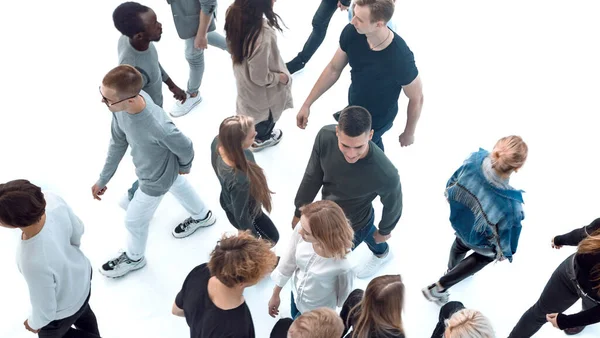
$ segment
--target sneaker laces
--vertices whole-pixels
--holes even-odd
[[[124,251],[119,257],[108,262],[108,265],[112,268],[119,265],[124,262],[127,263],[131,261]]]
[[[191,217],[189,217],[180,224],[180,228],[184,231],[186,231],[189,226],[193,223],[195,223],[195,220]]]

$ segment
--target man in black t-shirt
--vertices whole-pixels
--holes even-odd
[[[212,338],[216,337],[231,338],[255,338],[252,316],[243,296],[244,289],[257,283],[272,271],[277,262],[277,257],[271,250],[271,243],[265,240],[255,238],[250,232],[241,232],[236,236],[229,237],[224,235],[218,243],[211,255],[209,262],[194,268],[187,277],[181,290],[177,295],[171,311],[176,316],[185,317],[190,329],[190,338]]]
[[[348,105],[355,105],[364,107],[371,113],[374,132],[372,141],[383,150],[382,135],[391,128],[398,111],[398,99],[402,88],[409,99],[406,126],[399,138],[400,146],[407,146],[413,144],[416,125],[421,113],[423,101],[422,84],[415,63],[413,54],[403,39],[386,26],[394,11],[394,0],[355,0],[354,18],[349,25],[345,27],[340,37],[340,46],[332,60],[323,72],[297,115],[297,126],[303,129],[307,126],[311,105],[335,83],[348,63],[351,67],[351,83],[348,95]]]

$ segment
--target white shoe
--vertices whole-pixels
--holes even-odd
[[[174,228],[172,232],[173,236],[177,238],[183,238],[188,236],[192,234],[199,228],[212,226],[216,222],[216,218],[213,215],[212,211],[209,211],[205,218],[203,219],[196,220],[191,217],[189,217],[181,223]]]
[[[279,129],[274,129],[271,134],[270,138],[264,141],[255,141],[252,145],[250,149],[253,152],[258,152],[266,148],[271,147],[276,145],[281,141],[283,134],[283,132]]]
[[[137,270],[143,268],[146,264],[145,256],[136,261],[130,259],[124,251],[119,256],[103,264],[99,271],[103,275],[111,278],[115,278],[123,276],[132,271]]]
[[[186,93],[187,97],[186,101],[182,104],[180,101],[176,101],[175,106],[169,114],[173,117],[179,117],[183,116],[187,114],[197,105],[202,102],[202,98],[199,93],[195,97],[191,97],[189,93]]]
[[[373,276],[382,265],[390,260],[392,256],[389,247],[387,253],[383,257],[379,257],[373,254],[369,261],[365,264],[363,268],[356,272],[356,276],[361,279],[366,278]]]
[[[432,284],[422,289],[422,292],[425,298],[430,301],[434,302],[439,305],[442,306],[448,302],[449,300],[449,293],[447,290],[441,291],[440,292],[436,284]]]

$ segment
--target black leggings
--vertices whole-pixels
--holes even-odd
[[[277,228],[268,216],[262,212],[254,218],[253,225],[254,231],[252,231],[254,235],[258,238],[263,238],[270,241],[275,245],[279,239],[279,234]],[[236,229],[241,230],[253,230],[246,227],[242,227],[238,225],[232,213],[227,210],[225,210],[227,217],[230,222]]]
[[[476,273],[495,260],[495,258],[487,256],[474,252],[466,258],[465,257],[470,250],[459,237],[456,237],[450,251],[450,255],[448,265],[448,273],[439,279],[439,283],[445,290],[455,285],[466,278]]]

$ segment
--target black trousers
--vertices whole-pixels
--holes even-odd
[[[279,239],[279,235],[278,231],[276,227],[270,218],[265,214],[261,212],[258,216],[256,216],[253,222],[253,226],[256,231],[254,235],[259,238],[263,238],[270,241],[275,245]],[[224,208],[228,219],[235,228],[239,230],[249,230],[249,226],[244,226],[238,225],[233,214],[228,210]]]
[[[94,313],[88,304],[90,296],[89,294],[88,297],[82,307],[72,316],[62,319],[53,321],[42,328],[38,334],[39,338],[99,338],[100,336],[97,321]]]
[[[450,251],[448,266],[448,272],[444,276],[440,278],[439,282],[444,289],[448,289],[463,280],[479,271],[495,260],[495,258],[482,255],[476,252],[474,252],[466,258],[465,257],[470,250],[459,237],[456,237]]]
[[[337,0],[321,0],[321,3],[316,11],[312,20],[312,25],[313,29],[301,52],[296,57],[292,62],[298,62],[307,63],[311,58],[324,40],[331,19],[337,8]]]
[[[255,124],[255,129],[257,133],[255,137],[255,139],[262,142],[267,140],[271,137],[271,133],[272,133],[275,126],[275,123],[271,112],[270,110],[268,119],[264,121],[259,122]]]
[[[351,292],[346,300],[343,305],[341,310],[340,315],[344,324],[344,330],[342,336],[343,338],[350,329],[352,325],[348,321],[349,315],[351,310],[358,304],[359,304],[363,297],[364,293],[363,289],[356,289]]]
[[[562,313],[569,308],[581,297],[574,279],[575,279],[572,263],[573,254],[559,265],[550,278],[536,303],[529,309],[525,312],[510,334],[508,338],[524,338],[533,336],[547,321],[545,315],[553,313]],[[592,300],[584,296],[582,299],[582,307],[584,311],[600,305],[598,305]]]
[[[439,315],[439,320],[437,325],[432,334],[431,338],[444,338],[444,334],[446,327],[445,321],[449,319],[453,314],[465,308],[461,302],[453,301],[445,304],[441,309]]]

